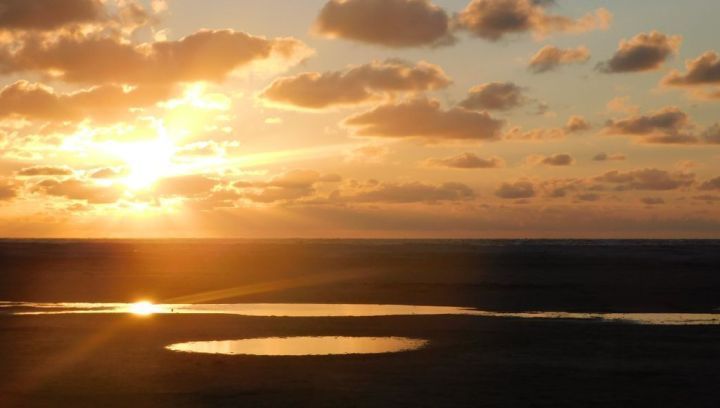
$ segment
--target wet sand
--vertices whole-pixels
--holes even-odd
[[[147,318],[116,315],[1,317],[0,341],[4,385],[2,406],[37,407],[116,407],[139,406],[187,407],[284,406],[485,406],[600,407],[615,406],[670,407],[716,407],[720,397],[717,385],[719,376],[720,330],[710,326],[648,326],[569,321],[547,321],[481,318],[466,316],[427,316],[344,318],[260,318],[229,316],[160,315]],[[379,355],[284,357],[223,356],[172,352],[163,348],[169,344],[186,341],[298,335],[397,336],[429,339],[429,346],[416,351]]]
[[[717,407],[720,402],[720,328],[716,326],[671,326],[556,319],[545,320],[470,316],[260,317],[227,315],[87,315],[0,316],[0,407],[130,407],[344,406],[629,407]],[[675,312],[712,313],[719,305],[720,244],[711,242],[622,245],[532,244],[427,243],[228,243],[224,244],[162,243],[4,243],[0,247],[0,299],[31,301],[132,301],[146,298],[164,300],[231,287],[246,290],[222,302],[298,302],[381,303],[462,306],[502,311],[552,310],[586,312]],[[369,355],[266,357],[180,353],[164,349],[167,345],[180,342],[281,336],[396,336],[429,340],[428,346],[409,352]],[[338,279],[322,279],[298,286],[307,274],[333,270]]]

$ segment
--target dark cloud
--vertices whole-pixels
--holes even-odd
[[[489,83],[478,85],[470,89],[466,98],[458,104],[464,108],[472,110],[509,110],[525,104],[528,100],[525,96],[522,88],[515,84],[510,82],[504,83]]]
[[[557,154],[551,156],[545,157],[539,162],[542,164],[552,166],[566,166],[571,165],[576,161],[568,154]]]
[[[62,35],[52,40],[32,37],[18,46],[5,46],[0,52],[4,57],[0,62],[0,72],[7,74],[27,72],[53,73],[54,77],[63,81],[80,83],[163,84],[199,81],[222,81],[232,72],[253,62],[266,60],[275,57],[288,61],[304,57],[309,53],[308,49],[301,41],[291,38],[268,39],[230,30],[202,30],[175,41],[162,41],[136,45],[112,37]]]
[[[577,200],[587,202],[592,202],[599,201],[602,197],[599,195],[595,193],[581,193],[583,194],[578,194],[576,197]]]
[[[426,160],[426,164],[430,166],[463,169],[479,169],[500,168],[505,166],[505,161],[498,157],[482,158],[473,153],[466,152],[458,155],[444,158],[433,158]]]
[[[514,182],[504,182],[495,192],[496,196],[503,199],[525,199],[534,197],[536,193],[534,185],[528,181],[518,181]]]
[[[608,155],[607,153],[601,152],[603,153],[599,153],[593,157],[594,162],[595,161],[621,161],[626,160],[626,156],[623,154],[616,154]]]
[[[687,132],[693,127],[687,114],[676,107],[667,107],[646,115],[634,115],[621,120],[612,120],[607,123],[604,130],[605,134],[640,136],[643,143],[674,144],[689,144],[699,142],[696,137]]]
[[[309,72],[277,79],[260,94],[262,98],[274,104],[310,109],[320,109],[334,106],[359,104],[389,94],[400,92],[415,92],[440,89],[449,85],[451,81],[439,66],[423,62],[412,64],[395,60],[378,62],[352,67],[344,71],[320,72]]]
[[[537,36],[544,36],[556,32],[562,32],[575,33],[608,28],[613,16],[605,9],[599,9],[576,20],[565,16],[548,14],[545,8],[553,2],[545,1],[521,0],[472,0],[463,11],[459,13],[457,20],[460,27],[481,38],[492,41],[497,41],[510,34],[518,34],[531,32]]]
[[[685,87],[713,84],[720,84],[720,55],[712,51],[708,51],[695,59],[687,62],[686,65],[687,72],[683,74],[676,70],[673,71],[662,80],[663,85]]]
[[[716,177],[716,178],[711,179],[704,182],[699,186],[699,189],[705,191],[716,190],[720,191],[720,177]]]
[[[702,138],[704,142],[711,144],[720,144],[720,123],[717,123],[705,129],[702,133]]]
[[[616,185],[616,189],[621,191],[626,190],[645,190],[656,191],[673,190],[691,186],[695,181],[695,175],[690,173],[671,173],[667,171],[651,168],[642,169],[623,172],[617,170],[608,172],[595,178],[598,182],[610,183]]]
[[[590,58],[590,52],[587,47],[583,46],[575,48],[562,49],[555,46],[547,45],[539,50],[530,60],[528,67],[533,73],[542,73],[554,70],[563,65],[582,63],[587,62]]]
[[[660,205],[665,204],[665,200],[661,197],[645,197],[641,199],[641,202],[647,205]]]
[[[112,2],[113,6],[112,12],[106,8],[108,1],[98,0],[1,0],[0,5],[0,31],[13,32],[44,32],[68,28],[77,28],[81,26],[95,25],[101,28],[113,27],[118,28],[129,27],[133,28],[145,25],[153,19],[147,9],[135,0],[128,0]]]
[[[450,33],[450,19],[445,11],[428,0],[330,0],[322,8],[314,24],[314,31],[323,36],[333,38],[342,38],[355,41],[397,48],[402,47],[427,46],[447,44],[454,41]]]
[[[67,167],[63,166],[48,166],[35,166],[21,169],[17,174],[20,176],[70,176],[74,174],[73,170]]]
[[[3,0],[0,6],[0,29],[19,30],[53,30],[71,24],[97,22],[103,21],[106,17],[105,8],[100,0],[57,0],[53,1],[43,0]]]
[[[649,33],[641,33],[630,39],[621,41],[618,49],[611,59],[598,65],[599,70],[606,73],[617,73],[649,71],[658,69],[665,61],[678,52],[682,40],[682,36],[669,36],[657,31],[653,31]]]
[[[452,108],[444,111],[438,101],[422,98],[418,98],[408,101],[383,105],[369,111],[351,116],[344,121],[345,125],[354,128],[357,135],[364,136],[398,138],[419,138],[433,141],[454,140],[481,141],[490,141],[499,139],[504,122],[493,118],[488,113],[471,111],[461,108]]]

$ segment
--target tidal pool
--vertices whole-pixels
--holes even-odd
[[[274,337],[233,340],[197,341],[172,344],[166,347],[166,349],[179,352],[184,352],[231,355],[284,356],[332,355],[393,353],[419,349],[427,344],[428,340],[399,337],[354,337],[332,336],[299,336],[297,337]]]

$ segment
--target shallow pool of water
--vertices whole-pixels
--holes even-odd
[[[401,337],[379,337],[308,336],[304,337],[274,337],[233,340],[201,341],[178,343],[167,346],[168,351],[231,355],[287,356],[326,355],[371,354],[401,352],[419,349],[427,344],[427,340]]]

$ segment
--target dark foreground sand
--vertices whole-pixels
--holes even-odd
[[[160,315],[145,317],[115,315],[0,316],[0,407],[111,407],[364,406],[593,407],[720,407],[720,326],[648,326],[582,321],[500,319],[465,316],[422,316],[351,318],[281,318],[226,316]],[[225,301],[394,303],[472,306],[497,310],[530,310],[710,312],[720,305],[720,245],[712,242],[605,245],[502,243],[287,243],[27,243],[7,242],[0,244],[0,292],[2,300],[64,301],[131,301],[145,296],[160,301],[202,291],[229,287],[254,288]],[[185,341],[292,335],[403,336],[430,339],[430,346],[419,351],[373,356],[265,357],[196,355],[166,351],[164,345]],[[334,271],[340,278],[304,286],[294,286],[319,270]]]
[[[228,316],[184,316],[168,315],[143,318],[116,315],[68,316],[0,317],[0,349],[3,384],[1,407],[156,407],[319,406],[446,406],[561,407],[717,407],[720,400],[720,359],[720,330],[716,327],[664,327],[564,321],[538,321],[447,316],[352,318],[252,318]],[[274,357],[222,356],[180,353],[163,350],[165,345],[179,341],[289,335],[322,335],[405,336],[431,339],[430,346],[420,351],[372,356]]]

